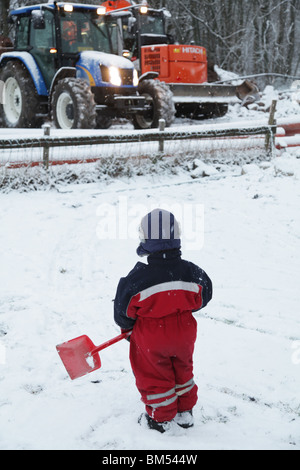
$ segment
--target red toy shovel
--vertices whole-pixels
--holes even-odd
[[[88,336],[83,335],[56,346],[59,355],[69,375],[72,380],[85,375],[101,367],[101,361],[98,352],[123,339],[128,337],[132,331],[121,334],[96,347]]]

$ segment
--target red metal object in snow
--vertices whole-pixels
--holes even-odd
[[[56,346],[59,355],[69,375],[72,380],[76,379],[100,368],[101,366],[101,361],[98,352],[123,339],[127,338],[131,333],[125,332],[107,341],[99,346],[95,346],[91,339],[85,335],[80,336]]]
[[[279,118],[277,124],[277,125],[285,130],[285,135],[289,137],[289,136],[293,136],[299,134],[300,134],[300,118],[298,122],[294,122],[296,121],[292,119],[290,121],[287,119],[282,119],[281,122]]]

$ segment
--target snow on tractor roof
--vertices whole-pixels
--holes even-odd
[[[42,6],[47,6],[47,8],[53,8],[53,10],[55,6],[54,3],[40,3],[42,4],[38,4],[26,6],[21,7],[11,11],[10,15],[17,15],[27,13],[34,10],[39,10]],[[72,5],[74,9],[76,9],[97,10],[99,7],[99,5],[83,4],[68,2],[59,2],[58,1],[57,6],[62,7],[65,5]]]

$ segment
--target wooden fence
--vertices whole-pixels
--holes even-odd
[[[190,142],[190,146],[194,141],[194,149],[201,148],[200,142],[209,140],[215,142],[221,139],[228,139],[232,142],[238,138],[254,138],[259,136],[263,139],[263,147],[267,155],[271,155],[274,148],[277,127],[275,123],[271,123],[259,125],[250,124],[238,126],[233,126],[229,124],[196,126],[177,128],[165,128],[165,123],[161,119],[159,129],[136,131],[120,130],[114,131],[73,131],[69,133],[65,131],[59,135],[51,135],[51,126],[44,126],[43,135],[39,136],[35,135],[26,137],[13,135],[8,137],[0,138],[0,165],[9,168],[16,168],[28,166],[44,165],[47,169],[50,165],[70,163],[94,162],[109,155],[116,151],[116,145],[122,146],[123,150],[118,149],[119,154],[125,151],[129,144],[145,144],[149,153],[161,155],[167,155],[171,152],[167,145],[172,143],[173,147],[172,153],[179,142]],[[79,147],[86,150],[74,158],[68,148],[78,149]],[[127,150],[127,155],[134,157],[139,153],[143,153],[145,150],[132,151],[132,146],[131,150]],[[58,158],[55,152],[57,148],[62,149]],[[98,148],[97,152],[92,152],[91,148]]]

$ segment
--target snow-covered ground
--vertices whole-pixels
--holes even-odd
[[[300,449],[300,319],[299,315],[300,235],[299,207],[300,203],[300,149],[290,149],[268,162],[231,167],[226,171],[211,171],[210,176],[193,178],[185,172],[126,177],[88,184],[58,184],[52,190],[0,193],[0,247],[0,449],[166,450],[237,449]],[[118,334],[119,330],[113,320],[113,300],[119,278],[127,273],[139,259],[135,252],[138,241],[137,227],[140,217],[153,208],[160,206],[173,210],[182,221],[182,256],[202,266],[214,281],[214,297],[206,308],[195,314],[198,324],[198,335],[194,359],[195,379],[199,388],[199,399],[194,411],[195,427],[186,431],[176,426],[163,435],[140,426],[137,421],[144,408],[136,389],[128,358],[129,343],[125,340],[101,352],[102,368],[73,382],[69,378],[55,348],[57,344],[86,333],[97,345]]]

